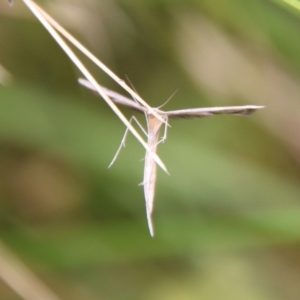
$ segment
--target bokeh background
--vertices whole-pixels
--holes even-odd
[[[202,119],[171,120],[167,141],[159,146],[158,153],[168,168],[170,176],[158,169],[154,217],[155,239],[150,238],[147,228],[142,187],[138,185],[142,180],[144,150],[131,134],[117,161],[111,169],[107,168],[119,144],[125,128],[103,100],[77,85],[77,78],[81,76],[64,53],[20,0],[10,6],[5,0],[0,3],[0,210],[0,299],[69,299],[76,300],[115,299],[120,300],[131,299],[164,300],[168,299],[241,300],[300,299],[300,14],[280,1],[262,0],[191,1],[73,0],[39,1],[43,7],[124,80],[129,80],[142,97],[153,107],[161,105],[178,88],[177,92],[164,110],[197,107],[254,104],[267,106],[250,117],[220,116]],[[81,55],[82,59],[101,84],[122,93],[119,86]],[[128,118],[134,113],[144,124],[144,117],[126,108],[121,109]]]

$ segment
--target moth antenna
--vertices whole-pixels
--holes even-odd
[[[125,76],[127,80],[129,83],[129,84],[136,94],[138,94],[137,90],[135,88],[127,75],[125,73]],[[139,102],[134,98],[133,96],[133,100],[136,102]]]
[[[176,89],[171,95],[163,104],[156,108],[159,109],[166,105],[173,97],[178,91],[180,89]]]

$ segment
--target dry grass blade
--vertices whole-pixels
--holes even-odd
[[[59,24],[49,15],[44,11],[36,4],[30,0],[30,1],[45,19],[50,24],[76,47],[83,53],[100,68],[117,83],[131,95],[133,99],[135,99],[149,111],[157,118],[163,122],[165,122],[160,116],[160,115],[156,113],[155,109],[150,106],[131,88],[126,84],[124,80],[121,79],[96,57],[86,48]],[[29,0],[25,0],[26,2]]]
[[[160,116],[160,115],[156,113],[155,109],[153,108],[146,102],[131,88],[125,83],[125,81],[120,78],[114,73],[105,65],[94,55],[80,43],[69,33],[44,11],[36,5],[36,7],[49,23],[59,32],[84,54],[101,69],[117,83],[125,90],[131,95],[131,97],[140,103],[158,119],[165,122]]]
[[[134,128],[117,107],[106,94],[90,73],[84,66],[67,44],[64,41],[48,21],[46,18],[50,18],[44,11],[31,0],[23,0],[23,1],[37,18],[44,26],[47,30],[61,47],[77,67],[92,84],[96,90],[107,103],[115,113],[125,125],[132,133],[144,147],[148,151],[150,151],[150,155],[152,155],[157,164],[167,173],[167,169],[156,153],[151,152],[146,142],[145,142]],[[151,111],[153,110],[151,107]]]
[[[59,298],[39,279],[8,249],[0,241],[0,276],[5,283],[13,290],[23,299],[28,300],[59,300]]]

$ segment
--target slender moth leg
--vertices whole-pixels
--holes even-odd
[[[125,141],[129,130],[127,126],[119,147],[117,150],[117,151],[108,167],[109,168],[113,165],[119,154],[123,146],[124,148],[125,146]],[[134,116],[132,116],[129,121],[129,123],[132,123],[132,121],[135,121],[136,123],[141,129],[146,136],[147,136],[147,133],[143,127],[139,122]]]
[[[167,135],[167,129],[168,129],[166,125],[167,123],[168,125],[168,118],[166,118],[166,122],[165,126],[164,127],[164,132],[163,136],[160,140],[159,143],[162,143],[160,142],[164,143],[165,139],[166,141]]]

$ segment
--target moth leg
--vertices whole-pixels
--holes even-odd
[[[124,148],[125,146],[125,141],[129,130],[130,129],[126,128],[125,132],[120,144],[119,149],[118,147],[117,151],[108,167],[109,168],[113,165],[119,154],[123,146]],[[147,133],[143,127],[134,116],[132,116],[129,121],[131,124],[134,120],[136,123],[141,129],[146,136],[147,134]]]
[[[167,137],[168,123],[168,118],[166,118],[166,123],[164,125],[164,133],[162,137],[158,143],[158,144],[162,142],[163,144],[164,142],[165,141]]]

